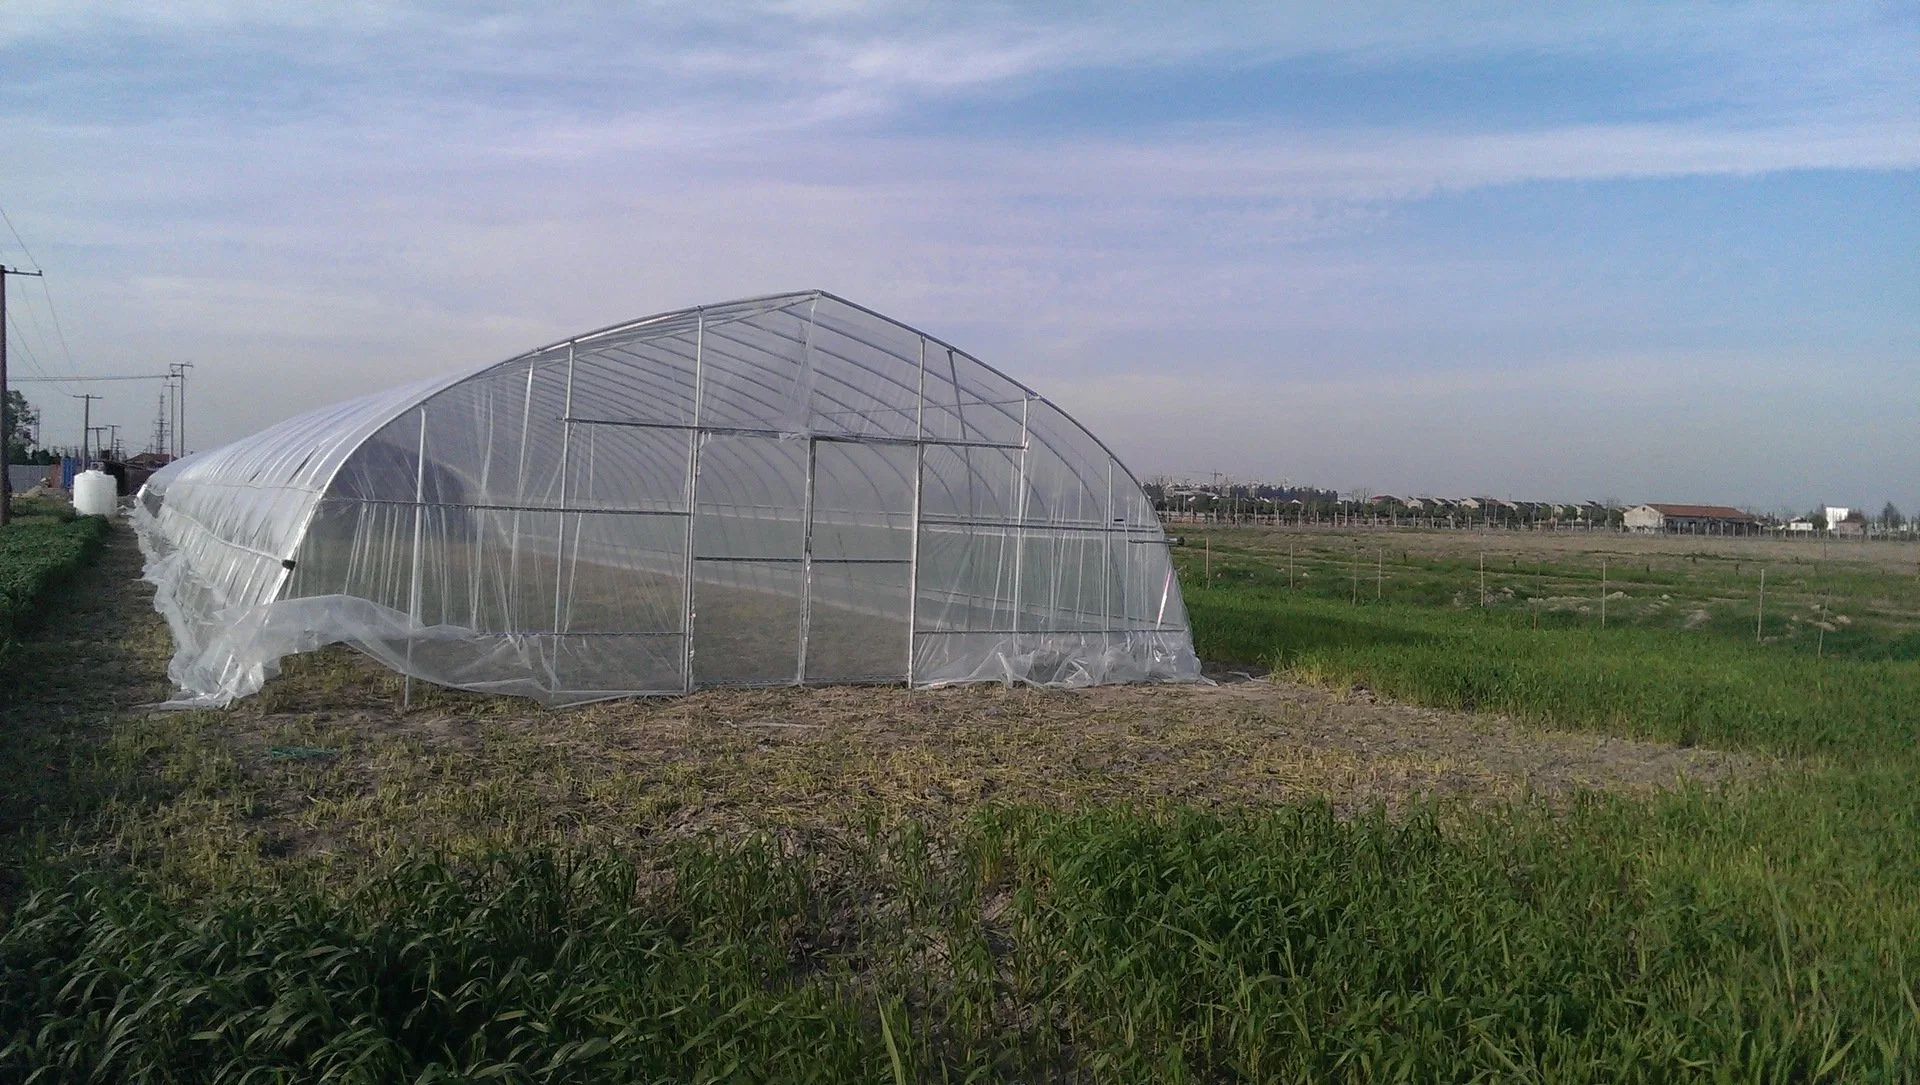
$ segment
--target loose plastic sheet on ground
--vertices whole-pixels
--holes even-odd
[[[946,344],[831,295],[811,291],[674,312],[591,333],[464,374],[398,388],[310,413],[162,469],[145,486],[133,514],[177,649],[169,671],[186,704],[222,704],[258,690],[286,655],[344,641],[426,682],[561,703],[716,686],[902,681],[918,687],[989,680],[1059,686],[1200,678],[1163,530],[1135,479],[1081,426],[1031,390]]]

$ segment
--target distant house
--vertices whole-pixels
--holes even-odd
[[[1865,514],[1859,510],[1848,510],[1837,509],[1831,510],[1845,513],[1839,520],[1829,519],[1829,532],[1837,537],[1862,538],[1866,537],[1868,525]]]
[[[1643,533],[1737,535],[1757,533],[1763,524],[1758,517],[1727,506],[1663,504],[1630,506],[1622,515],[1622,524],[1627,530]]]
[[[1804,518],[1795,518],[1784,525],[1782,530],[1789,534],[1810,534],[1815,530],[1812,522]]]

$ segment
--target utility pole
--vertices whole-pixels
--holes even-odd
[[[83,399],[83,440],[81,449],[80,466],[83,471],[87,469],[90,458],[90,446],[89,442],[91,437],[90,414],[91,401],[105,397],[92,394],[78,394],[71,397]]]
[[[193,368],[193,363],[174,363],[169,365],[170,376],[177,382],[175,386],[177,390],[175,399],[176,415],[174,422],[174,432],[178,456],[184,456],[188,452],[185,436],[185,394],[187,370]]]
[[[7,352],[5,292],[5,280],[7,275],[38,277],[44,275],[40,270],[24,271],[0,265],[0,462],[0,488],[0,527],[9,523],[11,498],[10,477],[10,455],[6,446],[11,433],[10,413],[6,407],[9,400],[7,380]]]

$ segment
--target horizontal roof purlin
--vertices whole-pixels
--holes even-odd
[[[1647,507],[1654,509],[1666,517],[1750,521],[1757,521],[1757,517],[1732,507],[1722,506],[1649,503]]]

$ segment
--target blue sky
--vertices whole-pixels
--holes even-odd
[[[1920,9],[1907,5],[1284,6],[898,4],[547,6],[184,2],[148,8],[59,0],[15,0],[0,24],[0,201],[50,280],[14,288],[16,370],[142,372],[194,361],[193,443],[227,439],[316,404],[517,352],[569,332],[680,305],[793,288],[823,286],[944,336],[1038,387],[1105,437],[1138,474],[1224,473],[1383,492],[1730,502],[1763,508],[1920,501]],[[95,410],[144,439],[155,408],[148,386],[115,384]],[[37,384],[54,439],[77,439],[76,388]],[[0,230],[0,261],[26,262],[14,237]]]

